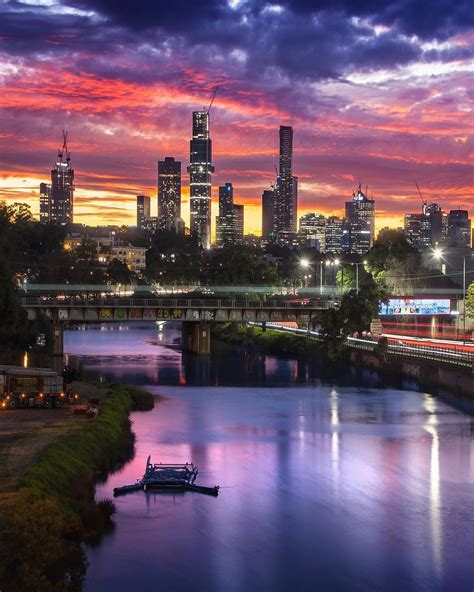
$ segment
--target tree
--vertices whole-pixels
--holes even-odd
[[[130,285],[136,278],[135,273],[130,270],[125,263],[115,258],[109,263],[107,270],[107,274],[110,282],[114,284],[119,284]]]
[[[474,319],[474,282],[472,282],[469,286],[467,290],[466,297],[466,313],[469,318]]]
[[[378,316],[379,307],[381,302],[386,300],[386,294],[377,284],[369,274],[360,283],[358,295],[354,289],[343,296],[339,310],[330,310],[325,316],[322,326],[321,333],[323,334],[325,350],[330,359],[337,359],[342,353],[346,337],[356,332],[361,332],[369,329],[371,320]]]
[[[417,284],[417,280],[421,267],[421,256],[416,249],[409,244],[404,234],[396,230],[388,230],[381,234],[367,254],[366,258],[368,262],[367,267],[378,285],[393,294],[407,294],[413,292]]]
[[[8,239],[11,222],[10,214],[5,204],[0,204],[0,353],[4,362],[17,362],[22,354],[34,343],[35,337],[30,331],[27,319],[27,313],[22,309],[18,300],[9,261],[9,257],[11,246]]]

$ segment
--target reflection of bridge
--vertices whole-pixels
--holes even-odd
[[[183,344],[196,353],[209,353],[210,343],[209,322],[268,322],[291,321],[302,322],[315,325],[321,323],[322,316],[327,310],[336,306],[335,301],[297,298],[257,300],[225,298],[142,298],[82,296],[46,296],[36,297],[26,296],[21,298],[21,304],[27,310],[29,320],[35,320],[39,310],[54,322],[55,353],[63,353],[63,324],[68,323],[88,323],[124,321],[146,321],[173,320],[182,322],[183,332]]]

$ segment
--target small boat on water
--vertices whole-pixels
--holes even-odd
[[[198,473],[198,469],[193,463],[177,464],[152,464],[150,455],[147,460],[144,476],[134,484],[118,487],[114,489],[114,496],[116,496],[139,490],[150,491],[190,491],[218,496],[219,486],[209,487],[201,486],[194,483]]]

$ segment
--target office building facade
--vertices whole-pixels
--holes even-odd
[[[216,242],[218,247],[221,247],[242,242],[244,229],[244,205],[238,205],[233,203],[233,187],[231,183],[225,183],[225,185],[219,187],[219,214],[216,218]]]
[[[197,234],[203,247],[209,249],[211,240],[211,200],[212,174],[215,170],[212,164],[212,142],[210,138],[209,111],[195,111],[193,115],[192,138],[190,142],[190,164],[187,169],[190,174],[190,211],[191,231]]]
[[[178,226],[178,221],[181,217],[181,162],[176,160],[172,157],[165,157],[163,161],[158,161],[158,216],[160,228],[177,230]]]
[[[375,200],[371,200],[363,193],[360,184],[353,194],[353,198],[350,202],[346,202],[345,207],[348,236],[348,249],[349,253],[364,254],[373,246],[375,233]]]
[[[150,206],[151,200],[149,196],[143,195],[138,195],[136,199],[137,221],[136,225],[138,229],[143,229],[147,228],[150,218]]]
[[[448,242],[449,246],[462,247],[469,247],[471,244],[471,221],[467,210],[459,210],[451,210],[448,215]]]
[[[267,239],[271,238],[274,233],[274,190],[265,190],[262,194],[262,236]]]
[[[338,254],[342,253],[343,231],[343,219],[336,216],[329,216],[326,221],[325,234],[325,252],[332,254]]]
[[[40,183],[40,223],[49,223],[51,220],[51,185],[46,183]]]
[[[299,233],[303,242],[305,242],[307,246],[316,247],[321,252],[325,252],[326,248],[326,219],[324,215],[312,213],[308,213],[300,217],[299,222]]]
[[[297,177],[292,175],[293,130],[292,126],[280,126],[279,136],[280,140],[279,169],[279,174],[276,180],[274,190],[273,225],[273,230],[276,234],[281,231],[296,232],[297,228]]]

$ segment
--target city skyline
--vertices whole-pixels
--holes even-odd
[[[422,210],[415,180],[419,183],[424,199],[441,204],[446,212],[459,207],[472,212],[473,197],[471,92],[472,52],[467,12],[436,1],[429,23],[392,2],[377,12],[363,2],[357,9],[342,1],[337,11],[322,8],[312,12],[304,3],[263,4],[256,2],[207,3],[200,11],[147,7],[158,24],[154,28],[137,16],[128,21],[119,7],[85,0],[69,5],[51,0],[37,5],[18,2],[2,6],[2,113],[0,200],[28,202],[38,215],[38,186],[45,181],[60,140],[61,128],[69,129],[75,176],[75,220],[88,224],[134,224],[136,194],[150,195],[156,203],[156,162],[171,154],[184,165],[189,162],[190,113],[208,106],[216,83],[220,88],[212,109],[213,162],[212,217],[214,237],[219,185],[232,181],[237,201],[245,205],[246,232],[261,232],[261,192],[270,188],[278,161],[278,140],[274,132],[281,125],[292,125],[296,134],[292,168],[298,179],[298,217],[309,212],[340,216],[360,177],[377,203],[376,228],[403,226],[403,214]],[[189,225],[189,183],[183,174],[183,217]],[[205,38],[196,38],[196,25],[206,19],[210,20]],[[19,29],[28,25],[28,39]]]

